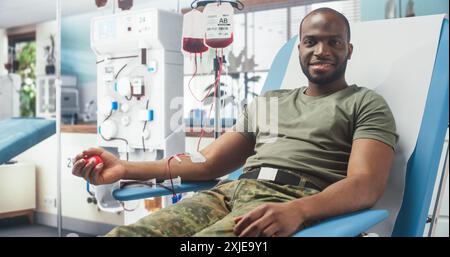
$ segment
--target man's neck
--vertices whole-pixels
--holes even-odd
[[[327,84],[321,84],[323,85],[316,84],[310,81],[308,87],[305,92],[306,95],[311,96],[320,96],[330,94],[336,92],[345,88],[349,86],[347,84],[344,78],[340,80],[337,80],[331,83]]]

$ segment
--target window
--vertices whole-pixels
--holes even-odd
[[[290,28],[291,36],[297,35],[299,31],[299,28],[301,21],[311,9],[310,10],[311,6],[307,5],[303,6],[293,7],[290,8],[290,18],[291,16],[290,23]]]
[[[311,5],[311,10],[314,10],[319,8],[326,7],[332,8],[342,13],[348,19],[350,23],[358,22],[361,20],[360,15],[360,0],[347,0],[345,1],[337,1],[324,3],[314,4]]]
[[[250,56],[254,55],[257,66],[257,70],[266,70],[270,69],[271,63],[279,49],[287,40],[287,8],[280,9],[277,9],[265,11],[260,11],[247,14],[248,20],[247,18],[248,42],[247,40],[248,55]]]
[[[8,37],[8,46],[9,63],[12,59],[12,63],[6,64],[7,68],[10,72],[19,74],[21,79],[21,84],[19,93],[20,97],[20,115],[24,117],[31,117],[35,116],[35,101],[36,89],[35,80],[36,76],[35,72],[36,52],[35,31],[29,33],[10,35]]]

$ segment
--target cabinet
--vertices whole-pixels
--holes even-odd
[[[36,117],[52,118],[56,117],[56,75],[43,75],[41,76],[37,76],[36,81],[37,88],[36,91]],[[79,98],[77,86],[77,81],[76,77],[72,76],[61,76],[61,102],[62,114],[68,114],[75,115],[79,110]]]
[[[81,152],[91,147],[96,147],[97,143],[97,135],[94,133],[61,133],[61,185],[62,207],[62,216],[71,218],[75,220],[84,221],[89,221],[90,226],[82,226],[69,223],[64,224],[65,229],[71,230],[83,233],[103,235],[111,230],[111,225],[122,225],[124,222],[123,213],[109,213],[100,211],[95,203],[88,201],[90,195],[87,193],[85,180],[72,174],[72,159]],[[93,185],[91,190],[96,190]]]
[[[37,87],[36,92],[36,117],[53,118],[56,116],[56,88],[55,84],[56,76],[38,76],[36,79],[36,83]]]
[[[35,165],[30,163],[22,162],[0,165],[0,194],[2,198],[0,201],[0,218],[6,218],[18,216],[27,215],[30,223],[33,223],[33,213],[36,207],[36,180]]]

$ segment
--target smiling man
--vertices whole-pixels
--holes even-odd
[[[384,99],[373,91],[366,88],[347,84],[345,77],[346,64],[353,52],[348,21],[343,15],[333,9],[321,8],[309,13],[302,21],[300,28],[299,58],[302,70],[309,80],[308,86],[289,90],[274,90],[264,94],[264,99],[277,98],[277,134],[271,134],[267,124],[258,120],[258,104],[255,100],[241,115],[235,128],[257,128],[226,133],[200,152],[207,158],[205,163],[192,163],[189,158],[183,157],[181,162],[171,162],[171,176],[180,176],[185,181],[209,180],[223,176],[244,165],[244,172],[238,180],[219,185],[210,190],[200,192],[173,205],[151,214],[132,225],[116,227],[107,236],[287,236],[322,219],[371,207],[383,193],[387,182],[398,138],[392,113]],[[169,175],[166,166],[167,160],[148,162],[127,162],[119,160],[110,153],[98,148],[85,151],[76,157],[73,172],[94,184],[112,183],[120,179],[167,179]],[[87,155],[100,155],[105,163],[96,165],[92,162],[88,163],[82,159]],[[269,143],[265,140],[268,136],[276,138]]]
[[[350,28],[347,19],[341,14],[337,12],[333,12],[328,9],[319,9],[306,16],[302,21],[300,27],[300,33],[301,41],[298,47],[300,64],[303,72],[309,81],[308,94],[313,96],[326,94],[330,92],[335,92],[348,86],[345,80],[345,74],[347,63],[351,56],[353,51],[353,46],[350,42]],[[316,90],[321,89],[321,91]]]

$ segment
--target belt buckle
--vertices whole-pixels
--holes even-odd
[[[257,179],[266,180],[275,181],[278,171],[278,169],[276,169],[268,167],[261,167],[259,171],[259,173]]]

